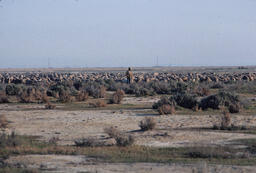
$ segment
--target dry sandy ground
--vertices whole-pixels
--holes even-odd
[[[7,119],[11,122],[9,132],[14,131],[19,134],[38,136],[47,141],[54,137],[59,138],[58,144],[63,145],[73,145],[75,139],[92,136],[96,136],[101,139],[105,139],[109,136],[104,132],[104,128],[113,126],[124,132],[135,135],[137,145],[144,145],[158,147],[176,147],[196,145],[212,145],[219,144],[224,145],[235,139],[250,138],[255,138],[256,135],[237,133],[226,133],[217,131],[197,129],[203,127],[211,127],[219,121],[219,115],[180,115],[158,116],[147,113],[148,110],[139,109],[131,110],[83,110],[75,111],[53,110],[47,110],[43,109],[43,105],[26,105],[2,104],[0,107],[0,112],[5,115]],[[255,172],[255,167],[215,166],[209,166],[201,168],[203,164],[191,165],[176,165],[148,163],[121,164],[110,164],[98,163],[88,158],[81,156],[63,156],[47,155],[43,156],[34,155],[20,156],[10,158],[8,162],[14,164],[20,163],[25,165],[30,168],[42,168],[47,171],[51,170],[54,172],[77,172],[81,171],[94,172],[159,172],[193,172],[193,167],[197,173],[199,169],[209,169],[205,172],[235,172]],[[256,116],[252,116],[232,115],[232,124],[241,125],[256,126]],[[141,132],[138,125],[139,121],[148,116],[154,118],[157,123],[156,130],[145,132]],[[141,100],[132,100],[138,102],[146,102],[143,98]],[[29,108],[32,110],[21,110],[24,108]],[[131,101],[126,99],[126,104]]]
[[[212,173],[254,173],[256,168],[256,167],[236,166],[214,165],[208,165],[205,163],[200,163],[192,165],[178,164],[171,164],[149,163],[127,163],[129,164],[121,163],[99,163],[94,161],[94,159],[83,157],[85,156],[69,156],[47,155],[28,155],[24,156],[11,157],[7,162],[11,164],[21,166],[19,167],[34,168],[39,168],[46,172],[66,172],[70,173],[75,172],[98,173]]]
[[[199,130],[196,128],[205,127],[211,127],[218,122],[219,115],[201,115],[197,116],[181,115],[158,116],[145,113],[145,110],[121,110],[116,111],[108,110],[93,110],[73,111],[51,110],[44,110],[16,111],[15,109],[16,105],[0,105],[1,111],[7,118],[11,122],[10,131],[14,131],[19,134],[38,136],[47,141],[54,137],[60,138],[59,145],[70,145],[74,144],[74,140],[85,137],[93,137],[106,138],[109,136],[104,132],[104,128],[113,126],[127,133],[133,134],[136,138],[136,144],[140,145],[157,146],[167,146],[174,147],[187,146],[193,144],[225,144],[230,141],[236,139],[256,137],[256,135],[237,133],[222,133],[218,131],[206,130]],[[147,116],[154,117],[157,123],[156,130],[144,132],[139,131],[138,122]],[[232,115],[232,122],[236,124],[252,126],[256,126],[256,117],[252,116]],[[2,108],[5,107],[7,111],[6,111]],[[25,106],[27,105],[21,105],[20,107]],[[15,111],[9,111],[11,109]]]

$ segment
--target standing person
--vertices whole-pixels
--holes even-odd
[[[130,67],[129,67],[127,71],[126,70],[127,82],[128,84],[133,83],[133,74]]]

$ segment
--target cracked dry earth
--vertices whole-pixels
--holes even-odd
[[[9,132],[14,131],[18,134],[25,135],[39,136],[41,140],[47,141],[54,137],[59,138],[58,145],[73,145],[75,139],[91,136],[101,138],[109,137],[104,132],[104,128],[114,126],[120,130],[134,135],[136,140],[136,145],[143,145],[155,147],[178,147],[196,145],[213,145],[217,144],[224,145],[235,139],[251,138],[255,138],[256,135],[237,133],[225,133],[217,131],[203,130],[197,130],[202,127],[211,127],[219,121],[218,115],[182,115],[158,116],[146,113],[148,110],[139,109],[119,110],[79,110],[75,111],[53,110],[44,110],[42,105],[26,105],[4,104],[0,106],[1,114],[4,114],[10,122]],[[12,157],[7,162],[14,164],[21,163],[30,168],[41,168],[46,171],[61,172],[79,172],[83,171],[92,172],[139,172],[165,172],[191,172],[193,167],[198,170],[198,165],[187,165],[169,164],[165,165],[152,163],[116,164],[110,164],[98,163],[92,159],[81,156],[35,155],[20,156]],[[157,124],[156,130],[145,132],[140,132],[138,124],[145,116],[155,117]],[[232,123],[238,125],[244,125],[244,123],[249,126],[256,126],[256,116],[232,115]],[[207,166],[208,170],[218,169],[222,172],[240,172],[246,169],[246,172],[253,172],[254,167],[239,167],[214,165],[216,166]],[[20,110],[23,108],[30,108],[27,110]]]

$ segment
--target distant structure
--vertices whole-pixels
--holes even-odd
[[[151,66],[154,67],[160,67],[159,64],[159,57],[157,56],[155,60],[155,64],[156,62],[155,66]]]
[[[48,68],[50,68],[50,58],[48,58]]]

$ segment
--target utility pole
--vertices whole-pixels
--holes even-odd
[[[48,58],[48,68],[50,68],[50,58]]]

